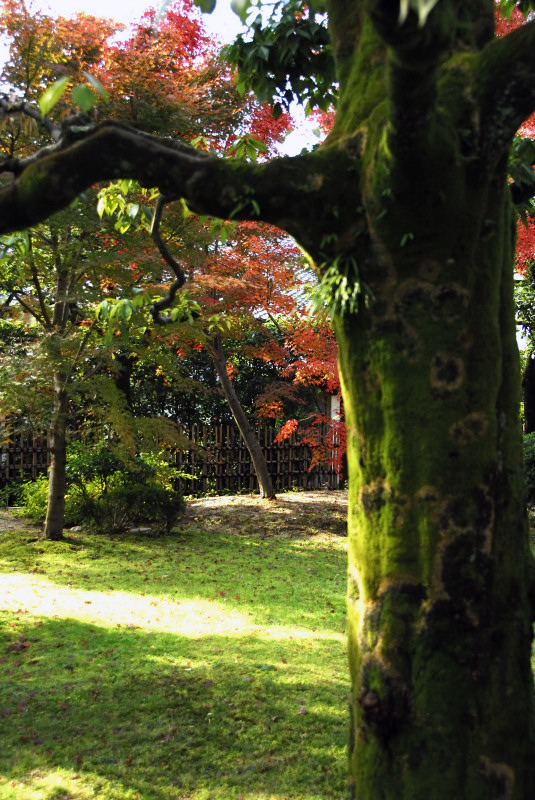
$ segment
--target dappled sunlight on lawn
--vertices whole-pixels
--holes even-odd
[[[36,616],[58,618],[76,618],[87,623],[109,627],[123,626],[131,628],[140,628],[197,638],[214,634],[230,636],[253,634],[265,640],[278,639],[330,639],[340,641],[344,640],[342,633],[312,630],[305,628],[274,624],[262,625],[252,624],[250,612],[238,610],[234,605],[202,598],[176,600],[148,594],[139,594],[117,591],[103,592],[78,589],[58,585],[48,579],[20,573],[1,575],[2,611],[30,613]]]
[[[111,536],[74,532],[61,542],[36,541],[33,531],[8,529],[0,535],[0,658],[4,677],[0,687],[0,719],[6,719],[0,761],[0,800],[216,800],[341,800],[345,791],[348,680],[345,630],[346,548],[343,514],[291,499],[287,514],[241,508],[239,503],[196,505],[173,533],[165,537]]]
[[[3,609],[15,611],[20,608],[38,616],[61,617],[74,617],[85,622],[109,627],[118,626],[136,627],[188,636],[200,636],[213,633],[216,628],[218,633],[228,635],[238,630],[242,631],[255,628],[249,622],[247,614],[219,603],[199,598],[185,600],[163,599],[159,596],[136,594],[118,591],[102,592],[77,589],[57,585],[50,580],[14,572],[1,578]]]

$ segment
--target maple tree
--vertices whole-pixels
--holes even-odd
[[[82,14],[70,20],[31,13],[24,4],[4,3],[1,29],[10,39],[10,59],[3,72],[3,78],[21,103],[39,99],[42,107],[43,91],[52,78],[61,89],[54,98],[56,116],[68,113],[71,102],[83,106],[93,83],[114,114],[150,130],[158,125],[160,132],[187,135],[208,110],[206,99],[210,95],[210,109],[219,98],[221,113],[214,113],[214,136],[227,135],[241,114],[229,114],[229,103],[221,100],[231,83],[216,69],[214,51],[202,31],[199,19],[189,19],[184,10],[192,10],[188,2],[170,11],[161,30],[154,27],[152,13],[147,14],[126,39],[117,44],[112,37],[121,26]],[[75,209],[55,216],[51,227],[41,226],[24,236],[6,239],[3,280],[6,301],[3,313],[17,318],[16,305],[40,327],[42,334],[26,372],[40,370],[40,385],[48,379],[54,406],[48,413],[50,454],[49,497],[43,537],[61,539],[63,526],[66,464],[66,433],[73,383],[83,372],[89,334],[95,330],[88,302],[95,308],[102,291],[134,280],[134,271],[128,269],[128,250],[99,226],[95,210],[95,199],[93,195]],[[55,135],[54,122],[41,131],[33,118],[6,114],[0,128],[0,146],[7,157],[21,157]],[[44,349],[46,370],[38,354]],[[136,69],[132,68],[133,53],[138,61]],[[106,81],[108,93],[99,80]]]
[[[327,383],[330,376],[334,382],[336,351],[333,335],[331,348],[326,350],[324,336],[317,333],[314,338],[303,300],[298,299],[299,287],[304,281],[303,257],[289,239],[273,228],[249,223],[224,227],[215,239],[211,225],[206,222],[199,223],[180,207],[167,216],[165,230],[166,247],[178,254],[186,282],[187,311],[176,307],[172,317],[162,318],[161,322],[175,321],[175,325],[152,329],[152,344],[162,342],[183,360],[192,351],[204,351],[210,356],[235,421],[250,452],[263,496],[273,496],[274,491],[269,472],[256,435],[236,391],[234,378],[239,376],[240,360],[263,362],[278,366],[281,371],[279,379],[272,380],[256,400],[256,416],[263,419],[282,418],[288,402],[296,404],[302,386]],[[110,322],[113,330],[120,309],[132,314],[133,302],[119,298]],[[167,371],[176,377],[177,365],[158,370],[160,379],[165,380]],[[146,308],[139,304],[141,323],[129,316],[134,327],[145,323]],[[161,285],[152,287],[145,274],[144,284],[152,298]],[[144,272],[142,255],[137,262],[140,275]],[[169,278],[164,271],[159,278],[165,285]]]
[[[513,205],[533,196],[535,181],[508,181],[508,162],[518,128],[535,110],[535,22],[531,17],[511,32],[496,37],[494,0],[419,0],[351,2],[332,0],[306,5],[318,26],[307,28],[311,50],[330,58],[338,81],[336,119],[328,139],[312,152],[256,164],[205,154],[164,137],[151,137],[116,122],[65,123],[56,145],[38,157],[3,162],[13,177],[0,191],[1,227],[5,231],[38,223],[94,183],[124,177],[158,188],[164,196],[181,197],[198,213],[271,223],[291,233],[314,259],[335,320],[346,419],[349,474],[349,645],[352,692],[351,784],[353,797],[422,800],[510,798],[524,800],[535,792],[533,689],[530,661],[535,592],[524,499],[513,283],[514,238]],[[253,42],[247,69],[264,60],[260,77],[264,92],[271,82],[279,103],[281,79],[307,97],[326,89],[323,73],[309,76],[307,59],[294,59],[288,47],[270,75],[270,41]],[[298,0],[287,0],[296,13],[283,15],[286,30],[305,13]],[[531,15],[532,2],[517,5]],[[329,12],[328,36],[321,14]],[[277,30],[277,3],[271,28]]]
[[[93,310],[99,298],[100,275],[105,262],[96,231],[96,220],[90,224],[84,202],[80,201],[69,211],[56,215],[50,224],[43,224],[24,234],[4,238],[4,255],[0,262],[0,280],[2,299],[1,314],[26,332],[27,346],[21,353],[11,349],[2,360],[5,375],[12,373],[3,393],[2,410],[7,416],[23,413],[29,399],[32,384],[36,384],[40,405],[45,405],[39,417],[47,422],[50,457],[49,480],[49,499],[44,529],[44,538],[57,539],[62,537],[64,510],[66,453],[66,436],[70,393],[88,370],[88,355],[95,359],[95,349],[91,347],[94,331]]]

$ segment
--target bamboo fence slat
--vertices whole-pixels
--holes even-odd
[[[218,425],[210,426],[195,424],[188,428],[182,427],[182,433],[189,443],[175,453],[173,459],[177,472],[190,475],[191,479],[177,476],[176,487],[186,495],[221,494],[258,491],[258,485],[249,453],[237,429],[232,425]],[[342,479],[331,464],[316,464],[311,470],[312,452],[308,445],[300,443],[295,434],[281,442],[275,442],[276,431],[272,428],[263,428],[258,433],[262,448],[276,491],[287,489],[302,490],[324,488],[334,489],[341,486]],[[47,474],[49,459],[46,435],[36,435],[28,432],[19,434],[0,446],[0,487],[15,481],[34,480],[41,474]],[[334,442],[334,451],[340,443]]]

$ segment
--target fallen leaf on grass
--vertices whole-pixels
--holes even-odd
[[[8,646],[7,651],[10,652],[14,652],[19,653],[30,647],[30,642],[26,640],[22,634],[18,640],[14,643]]]

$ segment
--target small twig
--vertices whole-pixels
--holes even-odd
[[[54,141],[60,141],[62,130],[61,126],[55,123],[49,118],[43,115],[34,107],[23,101],[13,101],[8,95],[3,95],[0,99],[0,109],[7,115],[16,113],[20,113],[35,120],[39,124],[46,130]]]

